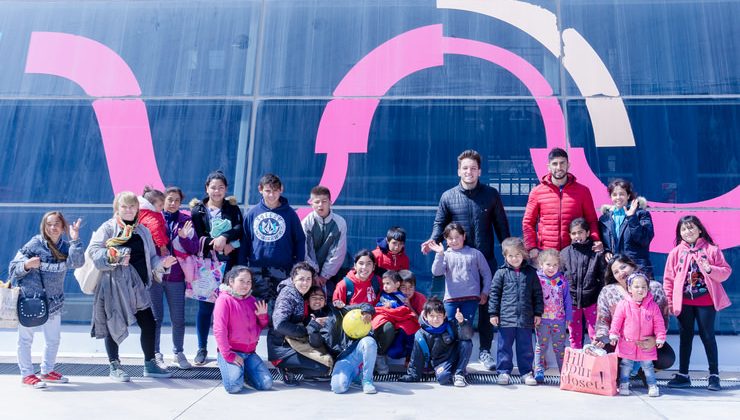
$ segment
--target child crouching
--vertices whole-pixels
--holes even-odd
[[[224,387],[228,393],[239,393],[246,383],[258,390],[269,390],[272,386],[272,378],[264,362],[255,352],[260,335],[260,331],[268,325],[267,304],[251,296],[253,279],[251,271],[246,266],[234,266],[225,276],[219,295],[215,303],[213,329],[219,352],[217,360]]]
[[[424,367],[430,365],[434,368],[436,379],[442,385],[452,384],[457,387],[465,387],[467,383],[465,378],[466,374],[466,368],[472,352],[472,341],[473,331],[470,322],[466,320],[458,307],[454,319],[447,321],[444,303],[437,298],[433,297],[425,303],[420,320],[421,327],[415,335],[415,341],[407,373],[398,379],[403,382],[415,382],[420,380]]]

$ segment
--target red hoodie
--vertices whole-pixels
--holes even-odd
[[[230,288],[224,286],[216,299],[213,315],[213,330],[218,349],[225,360],[232,364],[236,355],[234,351],[249,353],[255,352],[261,330],[268,326],[268,314],[263,314],[259,316],[255,315],[256,305],[256,299],[252,296],[245,298],[238,298],[232,295]]]
[[[372,287],[372,276],[377,277],[376,281],[378,285],[382,285],[381,281],[374,273],[371,277],[364,281],[357,278],[353,268],[346,276],[350,278],[354,285],[354,292],[350,300],[349,304],[352,305],[363,303],[368,303],[374,306],[379,301],[379,290],[377,293]],[[346,278],[340,281],[337,285],[332,298],[333,301],[339,300],[346,303],[346,292],[347,294]]]
[[[392,270],[399,271],[404,269],[408,270],[410,266],[409,258],[405,253],[405,248],[399,254],[393,254],[389,251],[383,249],[378,247],[372,251],[377,263],[377,267],[387,270]]]

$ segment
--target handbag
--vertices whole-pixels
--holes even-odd
[[[10,328],[15,329],[18,325],[17,304],[20,288],[18,287],[11,287],[10,281],[6,283],[0,283],[0,328]]]
[[[22,287],[20,291],[17,302],[17,309],[18,321],[22,326],[30,328],[42,325],[47,322],[49,316],[48,309],[48,301],[43,280],[37,270],[33,270],[40,279],[42,287],[42,291],[31,295],[26,295]]]
[[[93,260],[88,251],[86,251],[84,255],[85,261],[82,267],[75,269],[74,274],[82,292],[89,295],[94,294],[98,284],[103,273],[95,267]]]
[[[186,284],[185,296],[192,299],[214,303],[218,295],[218,290],[223,278],[226,263],[219,261],[215,252],[211,250],[210,255],[205,258],[204,254],[205,236],[200,241],[200,247],[199,252],[194,261],[196,268],[194,272],[194,279]]]

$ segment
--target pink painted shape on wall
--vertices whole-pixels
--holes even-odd
[[[334,96],[382,96],[397,82],[415,72],[444,64],[444,54],[461,54],[480,58],[501,66],[516,75],[537,98],[536,102],[543,116],[546,134],[552,143],[565,144],[565,126],[562,111],[556,98],[551,98],[553,90],[545,78],[527,61],[513,53],[495,46],[472,40],[443,37],[442,25],[432,25],[412,30],[397,36],[376,48],[361,60],[347,73],[334,92]],[[320,183],[330,189],[334,201],[338,198],[345,183],[350,153],[366,153],[372,119],[379,102],[376,98],[338,98],[328,102],[321,119],[317,134],[315,153],[327,153],[326,163]],[[302,217],[310,211],[298,212]]]
[[[124,97],[141,95],[141,89],[131,69],[119,55],[105,45],[85,37],[63,33],[45,32],[33,32],[31,37],[26,66],[26,73],[44,74],[62,77],[75,82],[91,97]],[[114,193],[129,190],[139,193],[147,183],[159,189],[164,188],[156,161],[146,107],[141,99],[103,99],[92,102],[101,133],[112,186]]]
[[[565,125],[563,113],[557,98],[552,97],[553,90],[549,83],[539,71],[523,58],[505,49],[489,44],[473,40],[447,37],[443,39],[445,53],[476,57],[500,66],[519,79],[534,97],[542,116],[548,143],[560,144],[563,148],[566,142]]]
[[[142,100],[124,99],[101,99],[93,101],[93,105],[99,124],[112,185],[115,192],[129,190],[140,194],[145,185],[151,185],[163,191],[164,186],[158,172],[149,125],[146,107]]]
[[[441,24],[436,24],[418,28],[408,31],[389,40],[375,48],[358,62],[345,76],[334,91],[334,96],[382,96],[394,85],[403,78],[420,70],[443,65],[442,45],[440,41],[443,35],[443,28]]]
[[[116,96],[141,96],[141,90],[133,73],[124,60],[116,53],[108,47],[94,40],[84,37],[65,33],[49,32],[33,32],[31,36],[25,72],[59,76],[73,81],[81,87],[88,95],[97,97]]]

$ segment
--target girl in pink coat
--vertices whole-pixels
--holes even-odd
[[[664,275],[664,288],[668,301],[668,307],[671,313],[677,317],[679,324],[680,343],[679,356],[679,372],[668,382],[668,386],[674,388],[682,388],[691,386],[689,375],[689,364],[694,334],[694,325],[698,323],[698,331],[705,350],[709,366],[708,389],[714,391],[721,389],[718,371],[718,349],[714,329],[716,313],[732,304],[721,284],[730,277],[732,270],[726,261],[721,250],[717,247],[697,216],[690,215],[680,218],[676,228],[676,246],[668,255]]]
[[[666,339],[666,329],[662,314],[659,307],[654,301],[649,291],[649,281],[645,274],[637,272],[629,276],[627,282],[630,297],[623,300],[617,305],[610,329],[610,336],[611,344],[615,345],[619,341],[617,348],[617,355],[622,359],[620,363],[620,395],[630,395],[629,377],[635,363],[640,363],[648,385],[648,396],[653,397],[659,396],[653,363],[657,358],[656,348],[645,350],[636,344],[641,340],[650,336],[655,336],[657,348],[662,347]]]
[[[246,383],[257,390],[269,390],[272,386],[272,378],[263,360],[255,353],[261,330],[268,326],[267,304],[262,301],[257,301],[252,295],[253,274],[248,267],[236,265],[226,274],[215,304],[213,329],[219,352],[217,359],[224,387],[229,394],[239,393]]]

